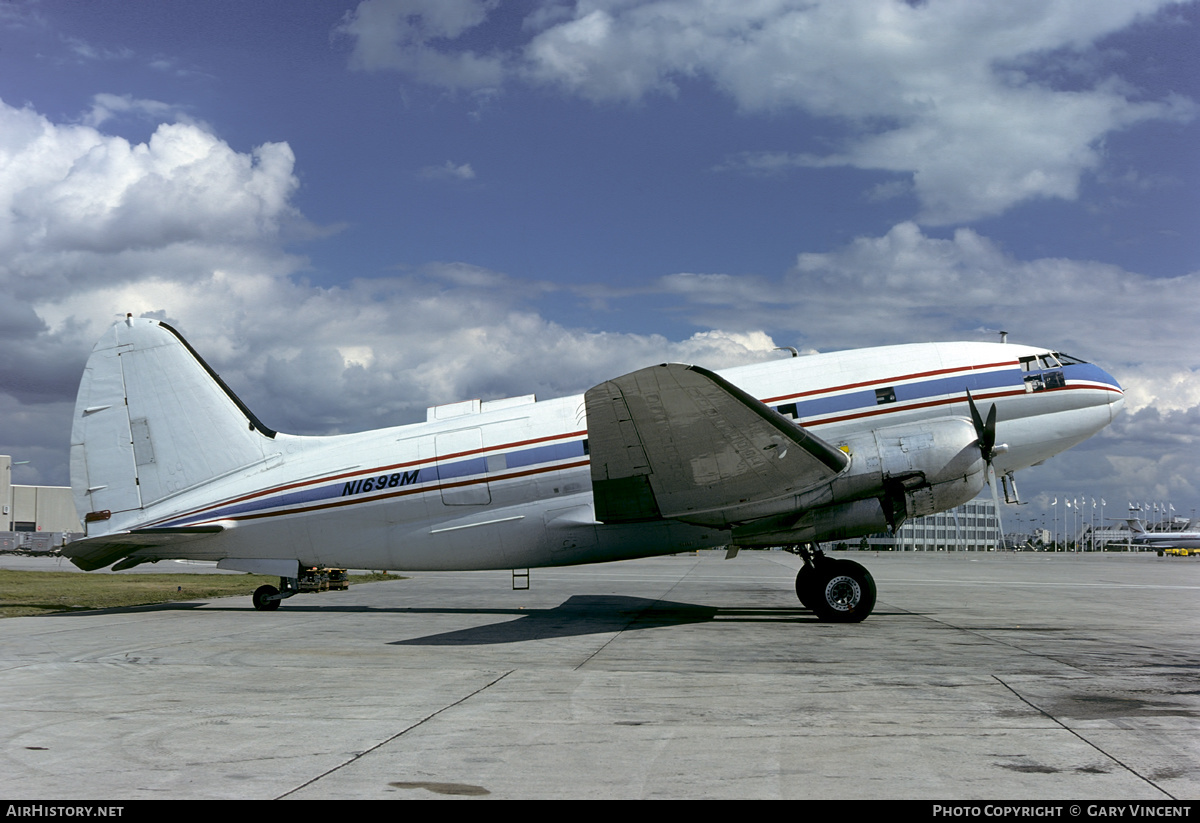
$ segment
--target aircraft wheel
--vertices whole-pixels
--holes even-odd
[[[815,570],[813,590],[815,595],[812,609],[823,622],[860,622],[870,614],[876,602],[876,588],[872,577],[865,567],[850,560],[827,561]]]
[[[812,564],[807,563],[798,570],[795,584],[797,597],[805,608],[813,610],[817,594],[815,584],[817,579]]]
[[[264,585],[256,589],[252,597],[253,604],[255,609],[264,611],[275,610],[279,608],[281,600],[277,599],[271,600],[265,598],[279,594],[279,590],[273,586],[269,585]]]

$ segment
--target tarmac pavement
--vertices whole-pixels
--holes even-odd
[[[1139,555],[848,553],[871,569],[880,590],[875,613],[861,624],[821,624],[794,598],[793,581],[800,559],[781,552],[745,552],[728,562],[720,551],[566,569],[532,570],[530,590],[513,592],[508,572],[434,573],[287,600],[276,612],[254,612],[248,597],[0,620],[0,797],[5,799],[374,798],[843,798],[1172,800],[1200,798],[1200,560]]]

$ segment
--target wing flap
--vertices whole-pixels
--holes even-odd
[[[825,482],[846,469],[849,457],[714,373],[696,366],[666,364],[639,370],[595,386],[585,394],[591,470],[597,517],[602,522],[633,522],[667,517],[704,525],[730,525],[744,516],[761,516],[761,503],[791,496]]]

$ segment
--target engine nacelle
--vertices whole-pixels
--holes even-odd
[[[882,428],[853,437],[838,445],[851,455],[851,467],[827,484],[796,497],[797,507],[790,513],[743,524],[733,529],[732,543],[742,546],[765,546],[844,539],[896,529],[908,518],[947,510],[975,498],[986,482],[986,468],[972,423],[962,418],[946,418]]]
[[[986,481],[986,465],[979,448],[977,436],[972,423],[960,418],[946,418],[937,420],[880,429],[873,432],[880,460],[885,497],[891,503],[895,528],[909,517],[922,516],[946,510],[971,500],[981,491]]]

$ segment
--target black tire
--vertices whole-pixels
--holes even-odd
[[[813,610],[817,595],[815,583],[816,579],[814,567],[806,562],[798,571],[795,584],[797,597],[805,608]]]
[[[270,585],[264,585],[256,589],[252,597],[254,608],[261,611],[269,611],[278,609],[281,603],[280,599],[267,600],[268,597],[278,595],[280,590]]]
[[[840,559],[826,562],[818,567],[813,578],[814,601],[811,607],[820,620],[827,622],[859,622],[865,619],[872,611],[876,601],[876,587],[872,577],[866,568],[853,561]]]

